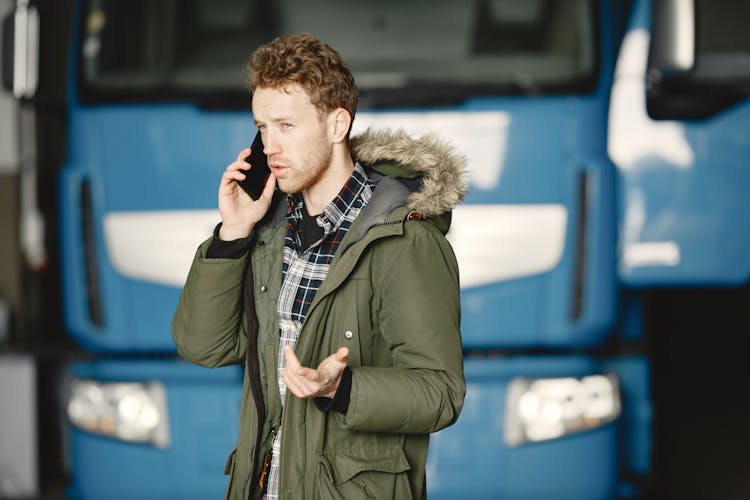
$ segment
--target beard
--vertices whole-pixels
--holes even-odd
[[[290,164],[289,175],[285,178],[277,178],[277,185],[282,192],[289,194],[294,194],[299,193],[318,183],[325,175],[331,163],[332,157],[332,151],[322,140],[317,147],[311,149],[303,167],[296,164]]]

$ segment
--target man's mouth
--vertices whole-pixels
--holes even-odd
[[[286,171],[289,167],[289,166],[284,164],[278,163],[270,163],[269,165],[276,175],[276,173],[278,173]]]

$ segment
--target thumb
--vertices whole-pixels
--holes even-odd
[[[349,351],[347,347],[340,347],[337,351],[335,355],[335,359],[340,362],[346,364],[348,363],[348,357]]]
[[[272,171],[267,178],[266,183],[262,192],[261,197],[268,200],[272,200],[276,185],[276,178]]]

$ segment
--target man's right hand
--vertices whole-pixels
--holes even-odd
[[[242,188],[237,181],[245,179],[244,171],[253,167],[243,160],[249,156],[251,149],[246,147],[238,155],[236,160],[227,167],[222,176],[218,193],[218,206],[222,221],[222,225],[219,234],[220,239],[227,241],[248,237],[256,223],[261,220],[269,209],[276,183],[276,178],[272,172],[269,176],[264,189],[258,200],[253,200]]]

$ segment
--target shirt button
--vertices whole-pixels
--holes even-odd
[[[264,285],[260,287],[260,291],[263,292],[267,292],[268,288]]]
[[[348,330],[344,333],[344,337],[347,339],[352,339],[353,337],[353,332],[349,330]]]

